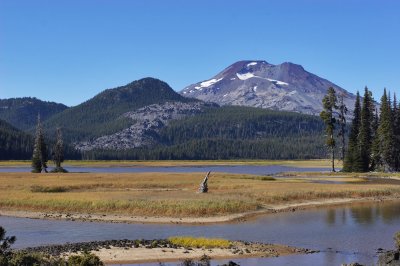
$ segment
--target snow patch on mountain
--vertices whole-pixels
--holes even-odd
[[[257,62],[250,62],[252,63],[248,63],[247,66],[248,67],[252,66],[257,65]]]
[[[202,88],[205,88],[210,86],[222,80],[224,78],[216,79],[215,78],[207,81],[205,81],[200,84]]]
[[[289,84],[285,82],[273,79],[267,78],[265,79],[267,80],[277,84],[278,85],[283,85],[288,86]]]
[[[241,80],[245,80],[255,77],[255,75],[251,73],[246,73],[242,74],[236,73],[236,76]]]

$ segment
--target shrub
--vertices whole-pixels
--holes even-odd
[[[69,257],[68,260],[68,265],[71,266],[102,266],[104,265],[99,258],[99,257],[93,254],[86,252],[85,252],[81,254],[83,255],[74,255]]]
[[[60,186],[48,187],[36,185],[32,186],[31,187],[31,192],[46,193],[56,193],[67,192],[68,190],[68,188]]]
[[[44,266],[65,266],[67,261],[63,260],[65,259],[52,257],[48,255],[40,253],[31,253],[23,251],[14,252],[9,254],[9,256],[0,256],[0,265],[3,266],[39,266],[37,265]]]
[[[56,167],[49,172],[51,173],[68,173],[68,172],[65,168],[61,167]]]
[[[0,255],[7,257],[11,251],[10,247],[16,240],[16,236],[6,237],[6,230],[2,227],[0,225]]]

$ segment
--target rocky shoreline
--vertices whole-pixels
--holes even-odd
[[[237,241],[232,241],[230,247],[226,248],[209,248],[185,247],[174,244],[167,239],[157,239],[149,240],[139,239],[135,240],[123,239],[121,240],[113,240],[97,241],[74,243],[68,243],[61,245],[51,245],[27,248],[21,251],[48,254],[55,257],[66,257],[84,252],[91,252],[99,257],[105,263],[110,264],[159,261],[168,260],[180,260],[190,258],[198,258],[204,255],[214,258],[229,258],[252,257],[276,257],[284,255],[303,254],[307,254],[314,253],[319,251],[282,245],[268,244],[255,242]]]

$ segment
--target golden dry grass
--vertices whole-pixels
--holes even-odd
[[[53,211],[83,213],[113,214],[152,216],[196,217],[211,216],[245,212],[260,209],[268,205],[332,198],[353,198],[375,196],[400,196],[400,186],[395,184],[382,182],[378,183],[364,182],[363,176],[338,174],[341,182],[346,181],[351,183],[339,184],[332,184],[310,183],[312,179],[325,180],[334,180],[335,175],[329,174],[294,174],[288,178],[271,181],[262,180],[259,176],[216,173],[212,174],[209,181],[209,194],[196,194],[199,184],[205,175],[198,173],[71,173],[63,174],[55,173],[43,174],[21,173],[0,173],[0,208],[5,209],[41,211]]]

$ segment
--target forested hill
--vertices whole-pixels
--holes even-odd
[[[63,104],[52,102],[43,101],[36,98],[24,97],[25,98],[20,98],[0,99],[0,119],[1,119],[9,123],[15,127],[22,130],[27,130],[34,127],[37,122],[37,117],[39,113],[43,122],[44,121],[55,114],[59,113],[69,108]]]
[[[144,148],[121,151],[93,151],[85,153],[84,156],[89,159],[210,159],[292,159],[323,158],[327,156],[323,136],[324,126],[319,117],[288,112],[274,111],[249,107],[227,106],[219,108],[210,109],[204,113],[184,119],[172,121],[169,125],[160,130],[158,137],[159,145],[151,149]]]
[[[8,123],[0,119],[0,160],[21,159],[28,159],[32,156],[33,142],[33,138],[29,135],[19,130],[12,126]]]
[[[188,99],[178,94],[166,83],[157,79],[151,78],[144,78],[120,87],[105,90],[91,99],[81,104],[56,115],[44,123],[44,127],[49,134],[57,127],[62,127],[64,138],[69,142],[84,140],[111,134],[128,127],[132,124],[131,120],[122,116],[125,112],[133,111],[145,106],[153,104],[160,104],[170,101],[189,102],[198,101],[193,99]]]

